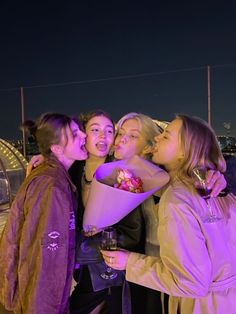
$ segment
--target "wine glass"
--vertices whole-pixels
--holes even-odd
[[[219,217],[214,214],[211,206],[209,202],[210,194],[212,190],[213,189],[209,189],[206,184],[206,177],[207,169],[203,167],[197,167],[192,170],[192,177],[194,181],[194,185],[198,193],[206,202],[209,212],[209,216],[207,216],[204,220],[204,222],[209,223],[217,222],[218,221],[222,219],[222,217]]]
[[[110,251],[118,249],[117,248],[117,236],[116,229],[113,227],[107,227],[109,228],[105,228],[102,232],[102,236],[100,246],[101,244],[101,249]],[[113,279],[117,277],[117,272],[115,272],[112,268],[107,266],[107,268],[105,272],[99,275],[104,279]]]

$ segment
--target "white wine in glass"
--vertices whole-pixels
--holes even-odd
[[[101,244],[101,249],[105,250],[112,251],[117,249],[117,236],[116,229],[113,227],[108,227],[102,231],[102,236],[100,246]],[[106,271],[103,273],[101,275],[102,278],[107,280],[108,279],[113,279],[117,277],[117,272],[114,271],[111,267],[107,267]]]

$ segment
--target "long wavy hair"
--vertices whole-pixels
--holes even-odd
[[[182,122],[182,126],[180,130],[180,138],[183,151],[183,158],[179,165],[178,169],[176,169],[176,174],[178,178],[183,180],[183,181],[191,179],[191,172],[195,166],[201,166],[207,169],[217,170],[221,172],[225,172],[226,168],[226,163],[224,159],[223,155],[221,151],[214,131],[207,122],[197,117],[191,117],[187,115],[179,114],[176,115],[176,119],[180,119]]]

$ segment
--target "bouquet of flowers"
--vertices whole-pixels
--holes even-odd
[[[135,177],[132,172],[127,169],[118,169],[117,181],[114,185],[114,187],[122,190],[129,191],[135,193],[142,193],[143,191],[143,186],[142,188],[143,183],[140,177]]]
[[[83,218],[83,228],[85,231],[90,229],[92,226],[98,229],[113,225],[122,219],[146,199],[165,185],[169,180],[169,176],[167,172],[150,162],[138,156],[135,156],[131,158],[103,164],[96,171],[91,186]]]

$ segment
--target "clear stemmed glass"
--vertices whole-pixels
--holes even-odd
[[[208,188],[207,189],[206,181],[206,177],[207,169],[203,167],[197,167],[192,170],[192,177],[194,181],[194,185],[198,193],[206,202],[209,212],[209,216],[207,216],[204,220],[204,222],[209,223],[217,222],[218,221],[222,219],[222,217],[219,217],[214,214],[211,206],[209,202],[210,194],[212,190]]]
[[[117,249],[117,236],[116,229],[113,227],[108,227],[102,231],[101,245],[101,249],[108,250],[112,251]],[[117,277],[117,272],[114,271],[111,267],[107,267],[106,271],[100,275],[104,279],[113,279]]]

